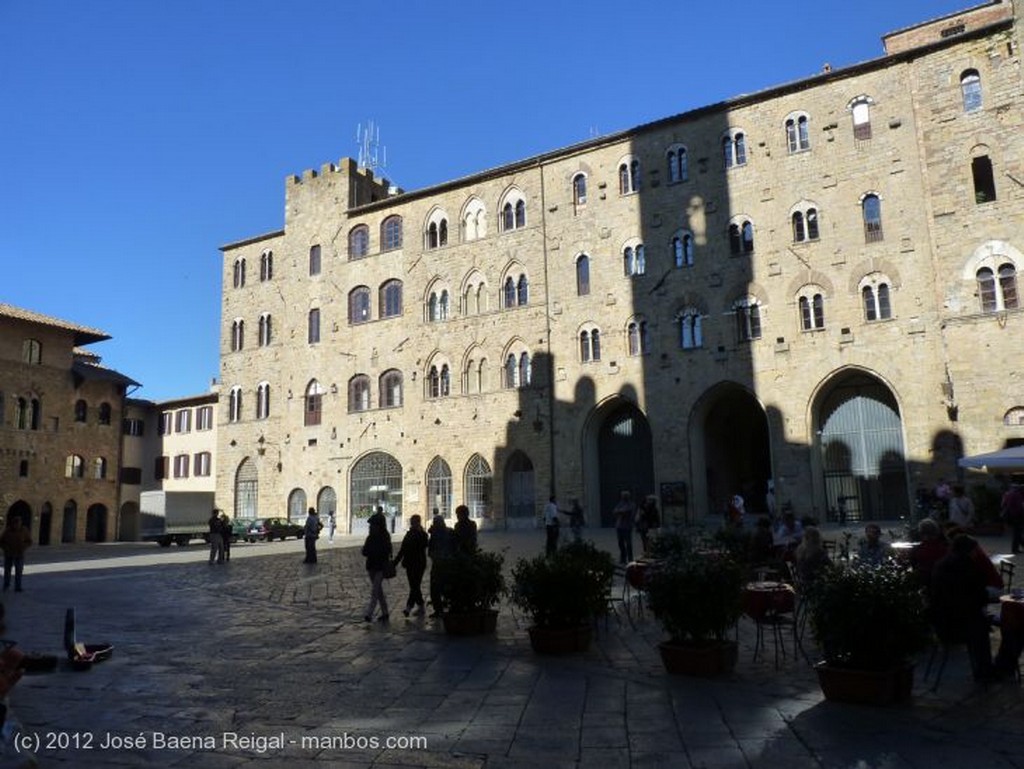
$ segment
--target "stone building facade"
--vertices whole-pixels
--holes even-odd
[[[1011,2],[993,2],[887,35],[885,56],[576,145],[433,187],[405,193],[348,159],[287,179],[284,229],[224,246],[218,498],[238,516],[299,514],[312,504],[358,532],[368,511],[379,504],[397,516],[445,514],[464,501],[486,525],[531,525],[547,495],[581,498],[591,523],[606,522],[620,491],[659,495],[670,520],[719,512],[732,494],[743,493],[751,510],[764,509],[769,486],[777,504],[820,516],[895,519],[909,514],[916,489],[956,475],[956,457],[1018,441],[1024,393],[1016,360],[1023,320],[1017,290],[1024,241],[1020,27]]]
[[[137,384],[128,377],[100,365],[100,358],[82,347],[110,338],[105,332],[0,303],[0,510],[5,518],[16,515],[29,525],[34,542],[41,545],[87,541],[107,541],[116,538],[120,487],[121,437],[127,387]]]

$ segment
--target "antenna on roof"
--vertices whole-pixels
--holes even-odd
[[[364,127],[361,123],[357,125],[356,140],[359,147],[358,156],[358,168],[371,170],[376,177],[379,168],[382,172],[387,166],[386,147],[380,147],[379,140],[379,127],[371,119]]]

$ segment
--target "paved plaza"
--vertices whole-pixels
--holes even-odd
[[[55,673],[26,675],[9,697],[20,746],[33,748],[40,767],[99,767],[456,767],[463,769],[594,767],[907,769],[1024,767],[1024,690],[1010,683],[979,687],[971,681],[965,654],[953,654],[938,692],[931,692],[918,671],[913,705],[876,708],[824,703],[811,666],[789,656],[776,671],[771,653],[753,661],[754,627],[744,619],[739,626],[740,658],[734,676],[711,682],[667,675],[655,648],[663,633],[650,616],[631,624],[624,615],[600,622],[590,651],[564,659],[539,657],[529,647],[525,618],[503,605],[495,638],[449,638],[434,619],[403,619],[404,572],[386,585],[393,617],[389,626],[361,621],[369,587],[355,541],[343,538],[322,547],[318,565],[305,566],[300,541],[235,545],[230,564],[210,567],[200,546],[167,550],[132,543],[30,550],[23,593],[6,593],[7,636],[26,650],[59,653],[65,608],[77,607],[79,641],[114,643],[114,657],[84,672],[73,671],[63,660]],[[506,551],[506,569],[519,556],[542,552],[543,531],[481,532],[481,547]],[[612,550],[615,532],[590,531],[599,544]],[[29,765],[7,751],[0,767]],[[995,551],[1007,543],[985,543]]]

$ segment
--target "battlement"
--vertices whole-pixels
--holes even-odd
[[[987,26],[1012,19],[1014,15],[1012,0],[990,0],[989,3],[889,33],[882,38],[886,54],[892,55],[939,42],[965,34]]]
[[[325,163],[318,169],[306,169],[301,175],[293,174],[286,177],[286,223],[305,212],[311,212],[324,206],[337,207],[347,210],[388,198],[401,193],[401,189],[392,185],[386,178],[376,177],[371,169],[360,168],[354,159],[345,156],[337,162]]]

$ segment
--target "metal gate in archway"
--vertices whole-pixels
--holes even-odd
[[[652,438],[649,424],[642,412],[634,404],[626,403],[610,412],[600,426],[598,437],[600,496],[600,518],[602,526],[611,526],[613,522],[612,511],[623,491],[630,491],[635,503],[641,500],[648,494],[655,493],[654,484]]]
[[[401,464],[392,456],[383,452],[374,452],[358,460],[353,467],[350,476],[349,517],[351,534],[362,534],[368,532],[367,519],[379,506],[388,518],[390,530],[395,531],[402,516],[402,499],[403,493]]]
[[[901,417],[893,394],[885,385],[867,376],[861,376],[838,383],[823,400],[820,412],[820,443],[829,520],[849,522],[877,519],[899,519],[909,516],[910,508]]]

